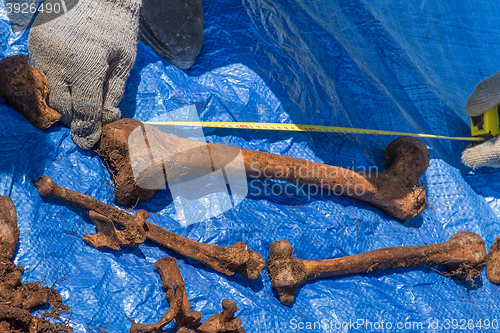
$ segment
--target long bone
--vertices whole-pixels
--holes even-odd
[[[219,314],[215,314],[206,321],[200,324],[202,316],[200,312],[190,310],[191,306],[186,293],[184,281],[174,258],[161,258],[153,265],[158,269],[162,282],[162,286],[166,292],[166,298],[169,304],[169,308],[167,312],[157,323],[147,324],[134,323],[130,329],[130,333],[156,333],[165,332],[161,329],[173,320],[175,321],[175,325],[179,328],[178,333],[237,333],[245,333],[245,331],[241,326],[242,322],[240,318],[235,318],[234,315],[237,309],[235,302],[226,299],[222,301],[223,312]]]
[[[418,179],[427,169],[429,161],[429,153],[424,143],[418,139],[404,136],[395,140],[388,146],[385,155],[385,162],[389,168],[382,173],[361,172],[290,157],[214,144],[207,144],[166,134],[154,127],[143,124],[133,119],[122,119],[103,127],[102,136],[96,151],[106,163],[115,177],[115,200],[122,204],[130,204],[140,200],[147,200],[155,194],[157,189],[164,188],[167,181],[185,177],[197,177],[222,169],[228,174],[242,174],[249,178],[282,180],[314,186],[368,202],[394,217],[401,220],[406,220],[415,216],[424,210],[427,196],[423,187],[419,186]],[[233,163],[237,158],[242,159],[243,163]]]
[[[277,241],[270,243],[268,269],[272,286],[278,292],[280,301],[283,305],[289,305],[294,301],[295,291],[303,284],[314,279],[351,274],[365,273],[383,269],[403,267],[412,267],[426,265],[446,265],[451,274],[461,277],[473,278],[479,274],[483,268],[486,258],[485,241],[477,234],[469,232],[462,232],[454,235],[446,242],[420,246],[396,247],[385,248],[350,256],[332,259],[320,260],[306,260],[294,258],[292,254],[292,247],[288,241]]]
[[[147,239],[166,248],[192,259],[212,268],[217,271],[230,276],[237,272],[247,279],[256,279],[265,266],[265,262],[260,254],[248,248],[245,242],[239,242],[229,247],[225,247],[197,242],[164,229],[146,221],[149,215],[145,210],[139,210],[135,217],[122,210],[99,201],[92,197],[58,186],[49,176],[43,176],[34,183],[41,197],[52,197],[84,210],[89,211],[89,215],[98,228],[98,233],[94,235],[86,235],[83,240],[90,245],[97,248],[106,247],[119,250],[121,245],[136,246]],[[116,230],[115,223],[125,228],[125,230]]]

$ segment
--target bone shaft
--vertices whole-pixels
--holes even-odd
[[[50,196],[54,198],[79,208],[88,211],[94,211],[110,218],[116,223],[122,226],[127,226],[127,223],[133,223],[134,217],[127,213],[117,208],[99,201],[92,197],[72,190],[61,187],[55,183],[52,192]]]
[[[454,243],[447,242],[443,243],[420,246],[396,247],[380,249],[356,255],[339,258],[323,260],[303,260],[309,278],[315,278],[328,277],[341,275],[363,273],[390,268],[407,267],[412,267],[426,265],[438,265],[460,263],[464,262],[464,254],[459,251],[454,250]]]
[[[241,153],[243,158],[246,174],[250,178],[282,180],[308,185],[313,185],[328,190],[336,191],[348,196],[367,201],[375,192],[375,187],[364,177],[358,173],[352,170],[291,157],[256,151],[241,149]],[[223,155],[227,155],[227,148],[219,145],[211,144],[211,153],[214,160],[224,160]]]
[[[221,256],[225,248],[217,245],[200,243],[176,234],[148,222],[146,222],[147,228],[146,235],[147,239],[177,253],[195,260],[213,268],[216,270],[221,271],[216,264],[211,264],[216,257]]]
[[[188,257],[206,265],[222,273],[231,275],[235,273],[227,269],[231,264],[236,265],[243,264],[240,262],[232,261],[227,252],[228,248],[210,244],[206,244],[194,241],[171,232],[146,221],[145,228],[146,238],[151,241],[184,256]],[[50,179],[51,191],[38,190],[46,196],[52,197],[87,211],[91,210],[108,217],[114,222],[124,227],[135,222],[135,218],[131,215],[119,209],[99,201],[87,195],[76,192],[62,187],[54,183]],[[220,265],[221,261],[226,263],[227,268]]]

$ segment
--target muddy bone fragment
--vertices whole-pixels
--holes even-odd
[[[202,316],[200,312],[190,310],[191,306],[186,293],[184,281],[174,258],[160,258],[154,265],[158,269],[169,306],[167,313],[156,323],[152,324],[146,324],[134,323],[129,331],[132,333],[156,333],[165,332],[161,329],[173,320],[179,332],[190,333],[244,333],[245,331],[241,326],[242,322],[240,318],[235,318],[234,315],[237,309],[235,302],[226,299],[222,301],[222,305],[223,309],[222,313],[211,316],[207,321],[200,323]]]
[[[203,176],[210,172],[223,168],[226,174],[239,175],[250,178],[283,180],[317,187],[368,202],[390,215],[400,220],[407,220],[422,212],[426,203],[426,193],[423,187],[419,185],[419,178],[427,169],[429,162],[429,153],[425,145],[421,140],[410,137],[402,137],[395,140],[388,146],[385,155],[385,161],[388,169],[382,172],[361,172],[285,156],[213,144],[207,144],[166,134],[156,128],[132,119],[122,119],[104,126],[101,139],[95,149],[114,175],[115,187],[115,200],[121,204],[132,204],[140,200],[146,200],[155,195],[157,189],[165,188],[165,183],[176,179]],[[237,157],[242,159],[242,163],[232,163]],[[208,163],[210,167],[203,167]]]
[[[490,248],[487,258],[486,275],[488,280],[492,283],[496,284],[500,284],[500,237],[498,237],[493,243]]]
[[[7,260],[12,260],[14,254],[19,240],[19,230],[17,226],[17,215],[15,207],[12,201],[9,197],[5,196],[0,196],[0,256]]]
[[[320,278],[352,274],[366,273],[383,269],[403,267],[412,267],[426,265],[446,265],[449,272],[459,278],[473,278],[479,275],[484,266],[486,258],[485,242],[479,235],[470,232],[463,232],[453,235],[447,242],[420,246],[394,247],[385,248],[345,257],[321,260],[305,260],[292,257],[292,247],[288,241],[277,241],[270,243],[268,267],[272,287],[278,292],[280,301],[283,305],[289,305],[294,301],[297,288],[309,281]]]
[[[136,246],[147,239],[179,254],[197,261],[219,272],[230,276],[237,272],[247,279],[257,279],[265,265],[262,255],[248,248],[245,242],[239,242],[231,246],[225,247],[197,242],[173,233],[147,221],[148,213],[141,209],[133,216],[122,210],[99,201],[92,197],[58,186],[49,176],[43,176],[34,183],[41,197],[52,197],[87,211],[98,229],[98,233],[94,235],[86,235],[84,239],[86,243],[97,248],[106,247],[114,249],[119,249],[121,245]],[[122,226],[125,230],[116,230],[115,224]]]
[[[29,65],[27,56],[21,55],[16,55],[4,59],[0,61],[0,95],[6,99],[14,108],[18,112],[22,115],[36,127],[43,130],[49,127],[61,118],[61,114],[48,106],[46,101],[49,91],[49,86],[46,76],[38,69]]]

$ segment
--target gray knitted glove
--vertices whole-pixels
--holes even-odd
[[[118,105],[122,97],[126,80],[135,61],[137,46],[139,12],[142,0],[80,0],[72,10],[63,15],[31,29],[28,41],[28,48],[31,63],[46,74],[50,87],[48,104],[62,114],[61,121],[71,128],[71,135],[74,142],[83,149],[89,149],[100,139],[102,122],[109,122],[119,119],[121,115]],[[45,20],[42,12],[35,20]]]
[[[497,105],[500,104],[500,72],[497,72],[496,74],[481,81],[475,88],[473,92],[469,97],[466,103],[466,111],[469,116],[478,116],[483,114]],[[474,168],[485,166],[494,167],[500,167],[500,144],[499,137],[496,137],[476,146],[471,145],[465,149],[462,155],[462,162],[469,167]]]
[[[139,40],[153,49],[157,54],[177,67],[183,69],[187,69],[194,63],[196,56],[200,53],[203,40],[203,9],[201,0],[143,0],[143,4],[140,13],[140,23]]]

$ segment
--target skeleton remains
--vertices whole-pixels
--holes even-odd
[[[247,279],[257,279],[265,266],[265,262],[260,254],[248,248],[245,242],[239,242],[229,247],[225,247],[197,242],[170,232],[147,221],[149,214],[143,210],[139,210],[135,217],[119,209],[101,202],[91,197],[59,186],[47,175],[34,182],[41,197],[52,197],[82,209],[89,211],[89,215],[99,231],[96,235],[86,235],[83,240],[88,244],[96,248],[108,247],[119,251],[120,245],[135,246],[147,240],[151,241],[184,256],[197,261],[219,272],[230,276],[237,272]],[[115,229],[115,223],[122,226],[124,230]]]
[[[173,320],[178,329],[177,333],[245,333],[245,331],[241,326],[242,322],[240,318],[235,318],[234,315],[237,309],[235,302],[226,299],[222,301],[223,312],[219,314],[215,314],[206,321],[200,324],[202,316],[200,312],[190,310],[191,306],[188,300],[184,282],[175,259],[171,258],[161,258],[154,263],[160,274],[162,285],[166,292],[166,298],[169,303],[169,309],[165,315],[156,323],[152,324],[144,324],[134,323],[130,330],[131,333],[154,333],[165,332],[161,329]]]
[[[426,265],[446,265],[449,272],[457,277],[468,278],[473,278],[479,275],[484,266],[486,258],[485,242],[479,235],[469,232],[461,232],[452,236],[447,242],[420,246],[396,247],[385,248],[345,257],[322,260],[306,260],[294,258],[292,254],[292,247],[288,241],[273,241],[270,246],[268,268],[272,286],[279,294],[280,302],[284,305],[289,305],[294,301],[296,289],[305,283],[314,279],[351,274],[366,273],[383,269],[403,267],[412,267]]]
[[[95,149],[114,174],[115,188],[115,200],[121,204],[129,204],[150,198],[168,181],[176,179],[202,176],[215,170],[224,169],[226,174],[242,174],[249,178],[282,180],[313,186],[368,202],[394,217],[401,220],[407,220],[422,212],[426,203],[426,192],[419,184],[419,177],[426,171],[429,161],[429,153],[424,143],[418,139],[404,136],[395,140],[388,146],[385,155],[385,161],[389,169],[381,173],[360,172],[290,157],[214,144],[207,144],[166,134],[156,128],[141,123],[133,119],[122,119],[104,126],[101,139]],[[237,158],[242,158],[243,164],[231,163]],[[208,161],[209,167],[204,167]]]

